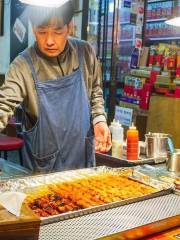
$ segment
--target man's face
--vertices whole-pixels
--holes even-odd
[[[33,29],[38,46],[41,52],[45,54],[46,56],[51,57],[55,57],[59,55],[64,50],[70,30],[70,25],[64,25],[63,22],[64,21],[56,23],[58,22],[56,20],[52,20],[48,25],[49,26],[42,26],[34,27]]]

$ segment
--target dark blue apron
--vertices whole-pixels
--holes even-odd
[[[84,81],[83,66],[83,51],[80,45],[78,44],[78,50],[79,68],[69,75],[52,80],[48,80],[44,82],[38,80],[37,75],[32,60],[27,51],[24,51],[21,55],[25,58],[29,65],[31,70],[37,92],[38,100],[38,108],[39,116],[35,125],[31,130],[23,132],[24,142],[25,140],[24,151],[24,166],[35,172],[47,173],[47,172],[68,170],[95,166],[95,161],[94,142],[89,101]]]

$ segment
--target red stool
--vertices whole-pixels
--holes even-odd
[[[4,157],[7,161],[8,155],[8,151],[18,151],[19,153],[20,160],[20,164],[23,165],[22,155],[22,151],[21,150],[24,143],[25,142],[21,139],[17,137],[12,137],[2,134],[0,134],[0,152],[3,151],[4,153]]]

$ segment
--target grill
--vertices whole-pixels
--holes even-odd
[[[95,239],[113,234],[151,223],[153,222],[162,220],[166,218],[176,216],[180,214],[180,197],[173,194],[168,195],[159,197],[115,208],[87,215],[50,224],[41,226],[39,240],[90,240]]]

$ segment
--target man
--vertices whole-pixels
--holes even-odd
[[[23,122],[25,147],[24,145],[24,166],[34,171],[41,172],[46,172],[89,167],[94,166],[93,131],[95,136],[96,151],[101,152],[107,152],[111,146],[111,142],[110,133],[106,121],[102,93],[99,65],[92,47],[86,42],[73,39],[68,37],[72,27],[71,21],[73,16],[73,6],[72,1],[69,1],[60,8],[31,7],[29,12],[34,34],[37,42],[18,56],[12,63],[6,76],[5,82],[0,91],[0,128],[4,128],[18,104],[21,104],[25,114],[25,121]]]

